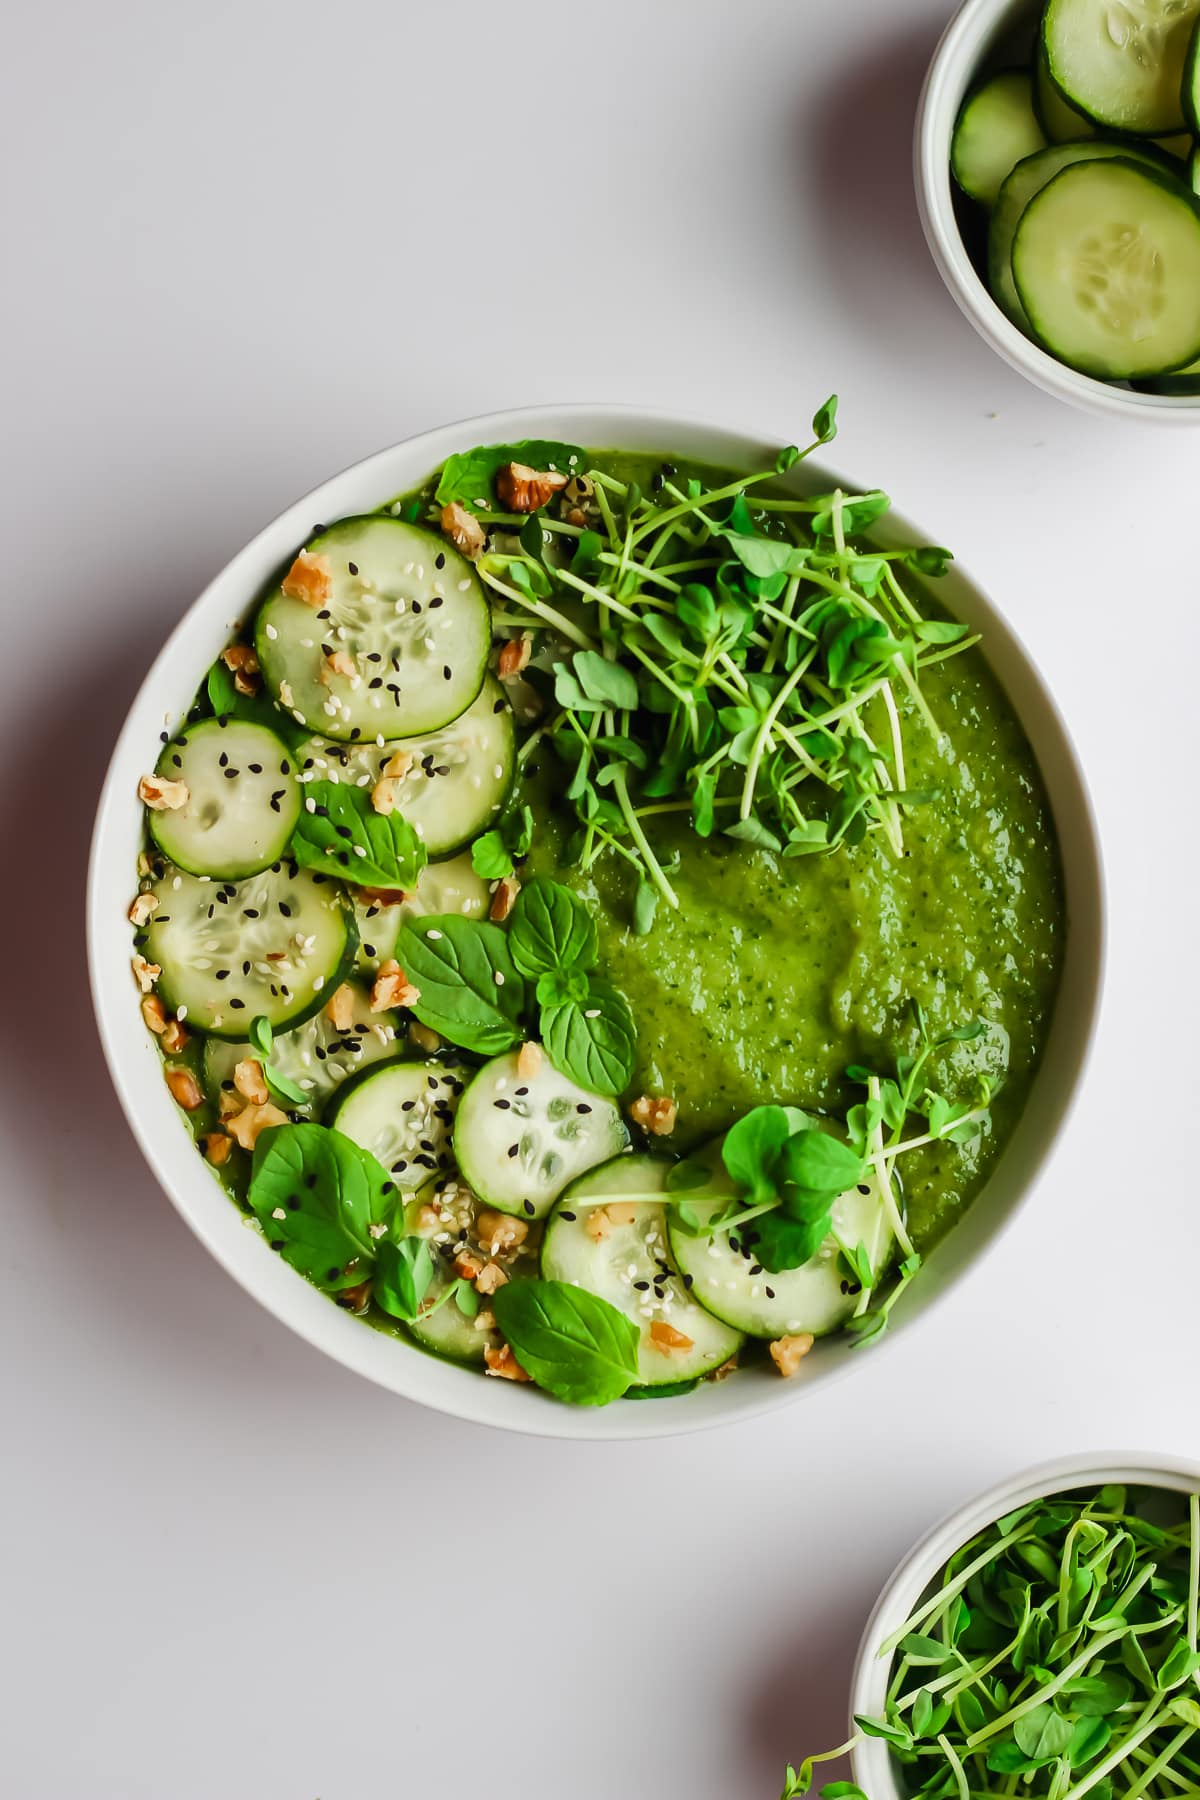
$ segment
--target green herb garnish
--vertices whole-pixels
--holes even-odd
[[[637,1377],[639,1332],[634,1323],[607,1301],[569,1283],[540,1279],[513,1281],[497,1290],[492,1302],[498,1326],[521,1365],[537,1384],[567,1402],[583,1405],[602,1405],[620,1397]]]
[[[369,790],[344,783],[321,780],[306,783],[305,800],[291,843],[291,852],[301,865],[326,873],[333,873],[354,884],[394,889],[413,887],[427,860],[425,846],[412,825],[397,811],[384,815],[374,809]]]

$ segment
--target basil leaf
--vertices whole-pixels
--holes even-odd
[[[566,886],[540,877],[522,887],[509,921],[508,936],[512,959],[523,973],[533,978],[550,971],[578,967],[588,971],[597,960],[597,935],[594,919],[582,900]]]
[[[361,1281],[374,1263],[377,1248],[368,1228],[389,1220],[397,1202],[397,1188],[373,1156],[339,1132],[311,1122],[274,1127],[261,1133],[255,1147],[248,1199],[269,1243],[299,1272],[329,1292]]]
[[[412,887],[428,859],[423,843],[407,820],[398,811],[385,815],[374,810],[368,790],[326,781],[307,783],[305,802],[290,845],[296,860],[304,866],[327,873],[333,873],[354,884],[396,889]]]
[[[407,1236],[397,1241],[385,1238],[378,1243],[372,1295],[377,1304],[392,1316],[406,1322],[416,1317],[434,1274],[432,1255],[427,1240],[417,1236]]]
[[[515,444],[481,446],[448,458],[441,471],[435,496],[439,505],[456,502],[471,510],[490,510],[494,503],[494,481],[499,469],[514,461],[541,471],[553,469],[566,474],[582,473],[587,463],[585,452],[579,447],[546,440],[525,440]]]
[[[607,1301],[565,1282],[532,1279],[505,1284],[493,1296],[492,1305],[498,1325],[521,1365],[537,1384],[564,1401],[584,1405],[602,1405],[622,1396],[638,1373],[638,1330],[632,1322]]]
[[[542,1008],[541,1021],[542,1043],[553,1065],[577,1085],[597,1094],[616,1097],[627,1088],[632,1079],[636,1054],[636,1031],[630,1009],[623,995],[606,981],[595,977],[590,983],[584,1003],[572,1000]]]
[[[547,1007],[569,1003],[581,1004],[586,1001],[589,991],[588,976],[576,966],[570,969],[557,969],[547,971],[538,977],[535,991],[539,1006]]]
[[[462,1047],[490,1057],[518,1044],[524,1035],[518,1022],[526,999],[524,981],[512,961],[506,934],[495,924],[468,920],[459,915],[438,915],[401,927],[394,952],[409,980],[420,992],[411,1009],[422,1023]]]

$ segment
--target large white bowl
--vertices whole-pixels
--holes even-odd
[[[298,1276],[245,1224],[197,1153],[163,1082],[157,1048],[143,1026],[130,969],[129,905],[142,829],[137,780],[155,762],[162,728],[180,719],[205,671],[280,565],[320,522],[373,508],[425,479],[450,453],[475,444],[536,436],[692,457],[747,470],[774,456],[778,445],[692,420],[614,407],[533,408],[464,422],[408,440],[347,469],[290,507],[239,553],[197,599],[158,654],[122,729],[103,789],[94,834],[88,891],[88,947],[94,1005],[114,1085],[146,1159],[184,1218],[217,1259],[255,1298],[303,1337],[349,1367],[396,1392],[462,1418],[557,1437],[651,1437],[697,1429],[789,1405],[863,1356],[886,1354],[886,1343],[854,1353],[844,1338],[820,1344],[794,1379],[784,1382],[771,1371],[747,1371],[684,1396],[591,1409],[570,1408],[524,1386],[487,1379],[365,1327]],[[1061,841],[1069,923],[1061,988],[1040,1077],[1012,1140],[967,1218],[940,1245],[896,1314],[894,1335],[905,1333],[990,1245],[1042,1173],[1082,1075],[1097,1009],[1103,957],[1102,884],[1094,824],[1085,785],[1066,729],[1035,667],[1002,617],[956,566],[938,589],[950,610],[984,633],[987,655],[1021,717],[1042,769]],[[899,542],[939,541],[894,515],[879,536]],[[800,466],[789,479],[798,490],[834,479]]]
[[[1175,425],[1200,424],[1200,397],[1148,395],[1116,386],[1068,368],[1027,338],[1001,311],[967,253],[956,217],[950,163],[951,138],[961,103],[991,56],[1027,21],[1031,33],[1039,11],[1029,0],[966,0],[948,25],[933,56],[918,105],[914,144],[914,175],[920,220],[935,264],[954,300],[985,341],[1011,366],[1047,393],[1093,413]]]
[[[892,1658],[880,1653],[880,1647],[901,1627],[950,1555],[990,1523],[1031,1500],[1072,1489],[1115,1483],[1172,1489],[1189,1494],[1200,1490],[1200,1465],[1183,1459],[1136,1452],[1075,1455],[1061,1458],[1006,1479],[941,1520],[903,1560],[883,1590],[865,1628],[852,1676],[850,1715],[882,1716]],[[894,1764],[885,1742],[867,1738],[852,1752],[854,1778],[874,1800],[902,1800]]]

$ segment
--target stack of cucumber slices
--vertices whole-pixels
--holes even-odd
[[[1132,0],[1115,8],[1105,0],[1048,0],[1040,19],[1030,66],[993,72],[966,98],[952,137],[951,170],[962,193],[986,214],[986,278],[994,300],[1015,325],[1064,364],[1098,378],[1166,394],[1200,394],[1200,0]]]

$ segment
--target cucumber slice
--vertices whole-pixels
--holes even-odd
[[[1188,190],[1168,176],[1122,157],[1073,164],[1056,175],[1026,207],[1013,238],[1012,267],[1017,292],[1036,337],[1060,360],[1082,371],[1108,379],[1142,378],[1172,371],[1200,357],[1200,205]]]
[[[542,1248],[541,1269],[544,1277],[575,1284],[611,1303],[639,1329],[638,1382],[648,1388],[691,1380],[721,1365],[740,1348],[743,1334],[722,1323],[693,1300],[669,1251],[665,1203],[648,1197],[664,1193],[669,1161],[647,1155],[620,1155],[570,1184],[549,1216]],[[616,1204],[627,1194],[637,1199],[601,1239],[587,1229],[609,1199]],[[691,1341],[689,1346],[659,1347],[649,1332],[654,1322],[666,1323]]]
[[[1025,70],[1008,70],[992,77],[967,97],[958,115],[951,142],[951,169],[957,183],[972,198],[990,207],[1002,183],[1016,163],[1045,146],[1046,141],[1033,108],[1030,72]]]
[[[217,882],[168,867],[152,890],[160,902],[139,943],[144,956],[162,967],[157,989],[164,1001],[196,1030],[231,1039],[243,1039],[253,1017],[265,1016],[275,1030],[286,1030],[319,1010],[352,967],[356,938],[353,915],[339,885],[290,863],[275,863],[271,868],[239,882]]]
[[[464,1179],[487,1204],[504,1212],[529,1218],[543,1218],[568,1182],[592,1167],[607,1160],[628,1146],[628,1133],[616,1105],[578,1087],[558,1072],[544,1055],[536,1074],[523,1078],[518,1071],[518,1052],[512,1051],[490,1060],[472,1079],[460,1106],[455,1134],[455,1153]]]
[[[481,690],[490,646],[490,613],[473,566],[442,537],[387,514],[347,518],[314,537],[306,549],[328,565],[332,591],[318,609],[277,589],[263,604],[256,625],[256,650],[265,681],[278,700],[297,722],[338,741],[388,741],[438,729],[464,712]],[[326,667],[329,654],[348,653],[357,667],[353,676],[334,673]]]
[[[1042,23],[1042,39],[1050,77],[1068,101],[1104,127],[1156,138],[1182,130],[1186,124],[1180,94],[1193,24],[1200,9],[1200,0],[1120,0],[1048,0]]]
[[[400,926],[412,919],[426,915],[457,914],[470,918],[486,917],[492,899],[489,884],[475,872],[469,853],[424,866],[413,890],[386,901],[382,897],[360,898],[354,903],[359,934],[359,967],[370,969],[393,956]]]
[[[1188,177],[1193,193],[1200,194],[1200,148],[1194,148],[1188,159]]]
[[[389,1171],[402,1192],[413,1191],[452,1167],[449,1140],[453,1119],[470,1072],[462,1064],[396,1059],[366,1071],[343,1087],[330,1112],[328,1122],[372,1154]]]
[[[511,787],[515,765],[515,734],[512,712],[498,682],[489,678],[472,704],[452,722],[437,731],[406,739],[403,745],[339,744],[314,736],[297,752],[301,782],[319,779],[373,789],[390,766],[409,758],[405,772],[394,780],[395,806],[416,830],[431,857],[447,856],[487,829],[499,811]]]
[[[1071,105],[1054,84],[1047,67],[1044,42],[1039,38],[1035,54],[1033,82],[1033,99],[1034,109],[1045,137],[1050,145],[1077,141],[1094,135],[1097,129],[1095,123]]]
[[[260,724],[224,717],[193,724],[163,750],[156,773],[186,783],[189,798],[179,810],[147,811],[148,828],[156,845],[178,867],[196,875],[238,879],[258,873],[283,856],[300,812],[301,792],[287,747],[275,733]]]
[[[296,1083],[309,1097],[301,1110],[308,1116],[318,1116],[330,1095],[351,1076],[382,1059],[396,1054],[397,1019],[393,1012],[372,1013],[368,992],[356,983],[348,983],[354,1000],[351,1024],[341,1031],[331,1023],[325,1006],[300,1025],[274,1039],[270,1061],[282,1076]],[[205,1086],[215,1102],[222,1087],[232,1090],[234,1069],[239,1061],[259,1055],[249,1043],[209,1037],[204,1045],[203,1064]]]
[[[1139,388],[1166,396],[1186,397],[1200,395],[1200,359],[1172,373],[1137,384]]]
[[[461,1247],[485,1260],[499,1263],[508,1280],[528,1278],[537,1274],[538,1230],[532,1227],[523,1243],[514,1249],[496,1252],[480,1241],[477,1229],[478,1208],[468,1190],[452,1180],[427,1196],[437,1204],[442,1216],[442,1227],[433,1236],[433,1247],[437,1258],[435,1275],[426,1296],[425,1309],[407,1328],[422,1347],[453,1361],[482,1365],[486,1348],[499,1348],[504,1340],[496,1328],[486,1324],[491,1302],[481,1295],[478,1312],[472,1316],[460,1310],[456,1298],[434,1306],[455,1279],[452,1262]],[[423,1194],[408,1205],[408,1229],[419,1229],[417,1214],[427,1197]]]
[[[989,222],[988,255],[988,278],[993,297],[1011,320],[1028,333],[1029,327],[1013,278],[1011,262],[1012,246],[1019,221],[1032,198],[1061,170],[1079,161],[1120,157],[1165,169],[1165,165],[1155,152],[1095,139],[1053,145],[1018,163],[1002,185]]]
[[[720,1320],[749,1335],[769,1339],[796,1332],[825,1336],[848,1322],[860,1299],[851,1289],[838,1255],[839,1244],[853,1249],[860,1242],[866,1245],[873,1269],[880,1274],[890,1253],[891,1237],[877,1180],[872,1179],[840,1196],[833,1208],[833,1232],[810,1261],[793,1270],[768,1272],[757,1263],[752,1245],[745,1244],[736,1230],[709,1238],[689,1236],[668,1218],[669,1243],[677,1267],[691,1279],[691,1297]],[[732,1190],[713,1145],[714,1188]]]

